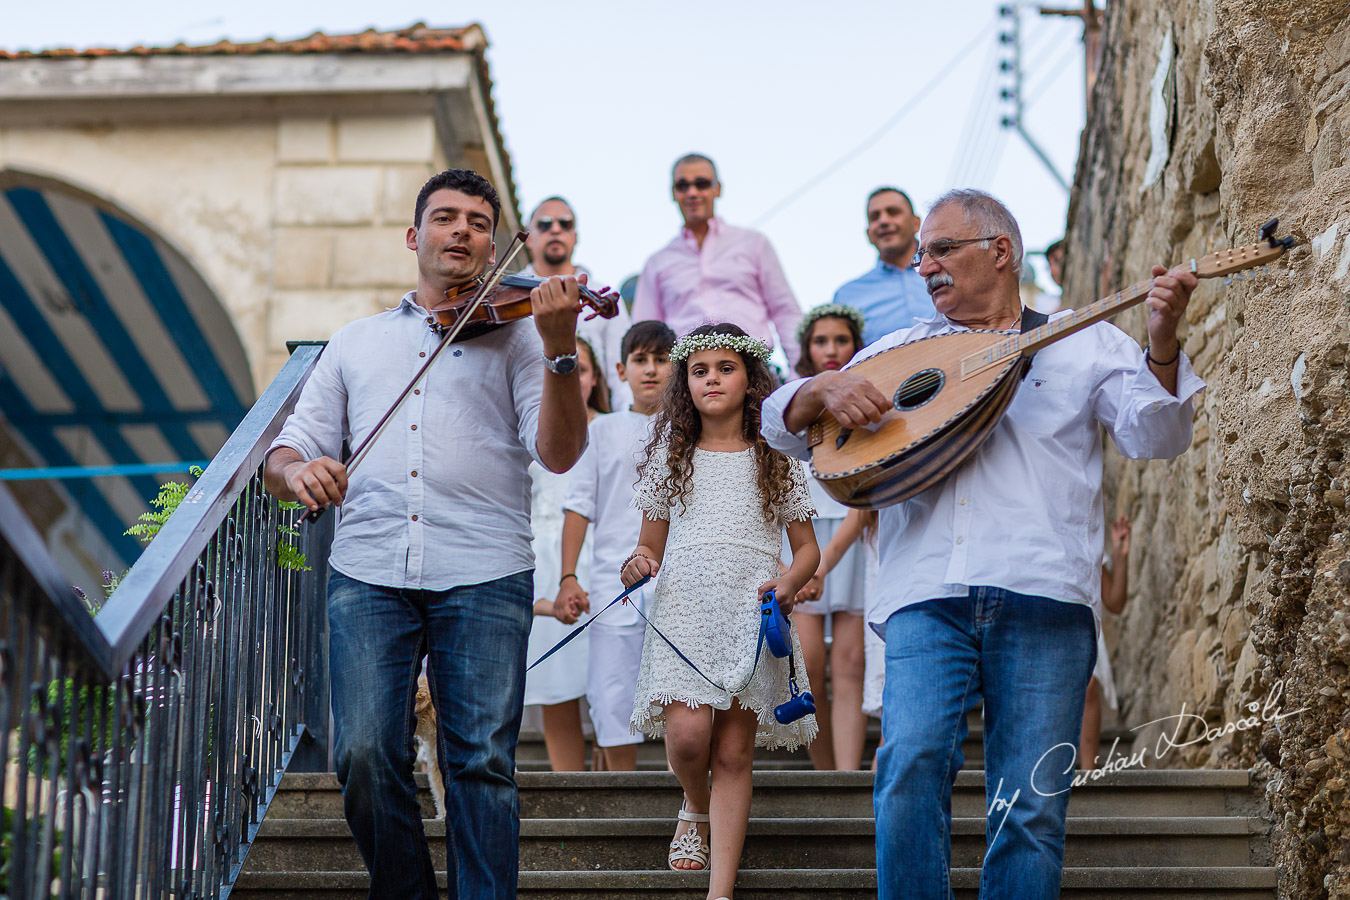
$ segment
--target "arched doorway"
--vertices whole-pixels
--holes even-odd
[[[163,481],[181,478],[186,463],[210,459],[255,400],[246,355],[231,318],[195,267],[155,229],[102,197],[58,179],[24,171],[0,170],[0,414],[4,427],[0,470],[70,575],[124,568],[138,555],[139,545],[122,532],[146,509]]]

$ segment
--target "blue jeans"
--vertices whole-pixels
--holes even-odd
[[[516,897],[519,833],[519,801],[514,776],[516,743],[521,719],[533,583],[530,570],[486,583],[441,591],[404,590],[370,585],[333,571],[329,580],[330,671],[338,779],[342,783],[345,816],[371,877],[370,898],[438,898],[438,892],[413,777],[416,679],[423,654],[429,655],[428,683],[439,720],[438,754],[446,788],[448,896],[462,900],[496,900]]]
[[[947,900],[951,895],[951,793],[962,764],[967,712],[983,699],[986,771],[987,848],[983,862],[979,896],[988,900],[1055,900],[1062,876],[1066,812],[1087,687],[1096,659],[1095,627],[1090,607],[988,587],[973,587],[966,597],[930,600],[896,611],[885,625],[886,678],[883,697],[883,746],[879,752],[874,795],[879,893],[881,900]]]

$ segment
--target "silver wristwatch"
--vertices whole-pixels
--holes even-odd
[[[550,372],[561,375],[567,375],[575,371],[578,365],[578,357],[575,351],[569,354],[564,354],[551,358],[546,355],[544,357],[544,364]]]

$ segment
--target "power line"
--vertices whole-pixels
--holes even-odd
[[[814,188],[840,168],[876,143],[923,100],[927,98],[928,93],[942,81],[964,61],[964,57],[978,45],[993,29],[997,20],[992,20],[968,44],[961,48],[937,74],[911,96],[910,100],[900,107],[880,128],[775,204],[752,223],[752,227],[759,227]]]
[[[1047,74],[1027,91],[1028,96],[1024,105],[1029,108],[1045,95],[1048,89],[1058,84],[1064,74],[1063,65],[1072,57],[1077,55],[1081,49],[1077,43],[1072,43],[1065,48],[1052,66],[1044,70]]]

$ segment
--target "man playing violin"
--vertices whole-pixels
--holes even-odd
[[[576,373],[577,278],[551,278],[530,293],[533,322],[518,319],[446,349],[400,407],[350,478],[339,456],[345,439],[355,446],[371,432],[439,341],[427,326],[428,314],[448,304],[447,294],[472,287],[493,261],[500,200],[490,183],[469,170],[449,170],[434,177],[420,190],[405,245],[417,254],[418,284],[396,307],[345,326],[332,337],[266,460],[266,484],[275,497],[298,500],[313,511],[333,504],[343,507],[332,548],[329,588],[330,670],[338,775],[343,787],[344,813],[371,875],[371,898],[436,898],[437,888],[413,778],[414,685],[423,655],[429,658],[428,680],[440,725],[439,755],[446,789],[449,896],[477,900],[516,896],[519,823],[513,759],[521,715],[532,593],[529,461],[557,472],[569,470],[585,448],[587,420]]]
[[[908,500],[880,510],[878,591],[868,599],[868,624],[885,638],[886,677],[875,795],[879,896],[936,900],[949,897],[951,790],[960,767],[967,711],[983,700],[988,820],[980,896],[1040,900],[1058,897],[1062,873],[1066,812],[1086,689],[1095,661],[1103,525],[1101,424],[1126,457],[1171,459],[1191,443],[1192,396],[1204,386],[1179,348],[1177,329],[1197,280],[1188,270],[1157,267],[1148,297],[1148,353],[1118,328],[1102,321],[1040,350],[1010,407],[986,443],[948,477]],[[938,315],[879,340],[857,358],[926,337],[969,329],[1017,331],[1024,312],[1017,291],[1023,250],[1018,225],[1002,203],[978,191],[953,191],[939,199],[922,225],[915,261]],[[846,369],[786,385],[763,403],[762,434],[778,450],[808,458],[805,431],[826,409],[846,428],[861,429],[878,422],[895,406],[874,384]]]

